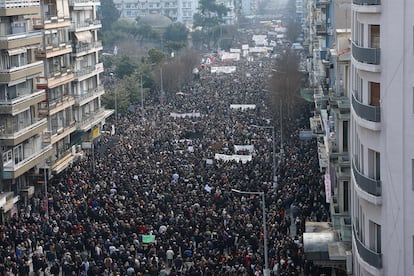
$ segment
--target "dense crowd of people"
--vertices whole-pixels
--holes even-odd
[[[277,157],[277,186],[273,181],[273,145],[271,127],[273,123],[263,87],[271,70],[272,59],[258,58],[254,61],[243,60],[236,63],[237,71],[231,74],[212,74],[207,71],[201,73],[200,78],[186,85],[179,94],[173,96],[163,105],[158,105],[156,99],[146,99],[144,110],[137,109],[120,117],[115,124],[115,134],[104,133],[95,147],[95,158],[86,157],[49,181],[48,193],[49,201],[48,217],[41,207],[41,195],[34,197],[31,204],[1,226],[0,237],[0,274],[28,275],[30,261],[35,272],[47,271],[52,275],[145,275],[261,275],[264,267],[262,213],[261,196],[236,193],[232,189],[243,191],[260,191],[265,193],[269,265],[272,275],[312,274],[312,263],[304,261],[302,235],[306,220],[328,220],[328,214],[323,193],[322,176],[319,170],[315,141],[301,141],[298,134],[301,129],[307,128],[309,113],[304,111],[302,118],[292,118],[284,122],[283,154]],[[251,155],[251,160],[246,162],[216,159],[216,154],[240,156]],[[255,109],[230,109],[230,104],[255,104]],[[237,150],[240,145],[254,146]],[[91,160],[96,162],[92,171]],[[183,115],[171,117],[171,113]],[[276,145],[277,153],[282,150]],[[280,141],[280,133],[275,137]]]

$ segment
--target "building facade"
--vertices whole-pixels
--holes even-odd
[[[414,2],[401,0],[353,0],[352,11],[352,56],[351,79],[352,101],[351,124],[352,146],[352,184],[353,201],[352,205],[353,233],[353,247],[355,270],[355,275],[414,275],[413,255],[414,229],[414,222],[410,213],[414,205],[413,193],[414,149],[410,139],[413,135],[413,85],[412,81],[413,61],[413,30],[414,20],[410,13],[414,8]]]
[[[80,145],[86,141],[93,142],[99,135],[106,118],[113,113],[102,109],[100,99],[104,92],[100,84],[99,74],[103,71],[103,66],[98,60],[98,51],[102,49],[102,45],[97,39],[97,30],[101,27],[96,18],[96,7],[100,1],[69,0],[7,1],[0,3],[0,51],[1,56],[0,87],[0,137],[2,156],[1,194],[0,199],[1,215],[10,216],[17,212],[17,207],[26,205],[34,193],[46,195],[47,179],[67,168],[80,154]]]
[[[138,17],[143,17],[147,15],[154,14],[160,14],[169,17],[173,21],[180,22],[186,24],[193,24],[193,15],[198,12],[198,0],[114,0],[115,7],[120,11],[121,18],[129,18],[134,19]]]

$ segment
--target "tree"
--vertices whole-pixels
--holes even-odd
[[[151,48],[148,52],[148,63],[151,64],[159,64],[161,61],[165,59],[165,56],[163,52],[154,48]]]
[[[290,41],[293,42],[297,39],[301,31],[301,27],[299,23],[295,20],[290,19],[287,24],[286,38]]]
[[[135,62],[128,56],[125,55],[120,58],[121,59],[116,60],[116,64],[115,62],[116,67],[115,72],[118,78],[123,79],[124,77],[132,74],[137,70],[138,66],[137,62]]]
[[[186,26],[184,24],[180,23],[173,23],[168,26],[165,30],[163,36],[164,36],[164,40],[168,42],[170,41],[177,42],[186,42],[188,38],[188,30]]]
[[[217,4],[215,0],[199,0],[199,9],[200,13],[196,13],[194,17],[194,26],[207,27],[207,28],[212,27],[224,22],[223,17],[229,10],[224,4]]]
[[[299,70],[300,57],[297,53],[290,49],[285,49],[276,61],[273,69],[273,73],[269,85],[270,86],[269,95],[271,103],[273,117],[275,121],[279,121],[280,117],[284,122],[301,114],[298,114],[303,111],[302,105],[306,104],[305,100],[300,95],[300,91],[303,75]]]
[[[120,13],[116,8],[114,4],[113,0],[101,0],[101,5],[98,12],[98,16],[101,20],[102,26],[102,31],[109,31],[111,28],[112,24],[118,20],[120,16]]]
[[[203,44],[205,44],[210,48],[210,42],[213,38],[214,31],[213,33],[214,28],[225,22],[224,21],[223,18],[229,10],[229,9],[224,6],[224,4],[217,4],[215,0],[199,0],[199,11],[201,12],[195,14],[193,19],[195,27],[201,27],[201,29],[206,35],[202,38],[204,38]],[[217,42],[217,37],[213,42],[216,44]]]
[[[197,52],[186,50],[177,54],[175,58],[169,60],[164,64],[162,64],[162,78],[163,88],[166,93],[167,98],[174,97],[179,90],[187,83],[192,80],[193,76],[192,70],[198,65],[200,61],[200,57]],[[160,70],[157,68],[155,72],[156,74],[155,79],[161,81]],[[160,81],[159,86],[160,88]]]

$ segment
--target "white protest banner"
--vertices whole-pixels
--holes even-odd
[[[256,105],[254,104],[231,104],[230,107],[230,109],[240,109],[244,111],[244,110],[251,109],[255,109],[256,107]]]
[[[254,146],[252,145],[234,145],[234,150],[236,153],[240,151],[247,151],[251,153],[254,151]]]
[[[221,154],[215,154],[215,159],[219,160],[228,161],[234,161],[239,162],[246,163],[252,160],[252,155],[239,155],[235,154],[231,155]]]
[[[212,66],[210,70],[211,70],[211,73],[215,73],[219,74],[220,73],[224,73],[228,74],[231,73],[236,72],[236,66],[215,66],[217,67]]]
[[[198,112],[186,113],[179,113],[171,112],[170,115],[171,117],[176,118],[184,118],[188,117],[191,118],[196,117],[200,117],[201,115],[202,114]]]

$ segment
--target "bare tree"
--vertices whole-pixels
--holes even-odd
[[[276,60],[272,70],[272,76],[269,82],[269,98],[270,98],[273,117],[276,123],[283,119],[283,122],[289,122],[291,118],[295,118],[303,111],[303,107],[306,103],[300,95],[300,88],[302,83],[303,75],[298,69],[299,67],[300,57],[297,52],[290,49],[285,49],[281,55]]]
[[[176,92],[180,91],[183,86],[193,79],[193,75],[192,70],[197,67],[200,62],[200,57],[198,53],[190,50],[186,50],[180,52],[167,62],[161,65],[162,67],[162,78],[163,90],[165,91],[167,98],[174,97]],[[160,72],[157,72],[158,78],[161,82]]]

